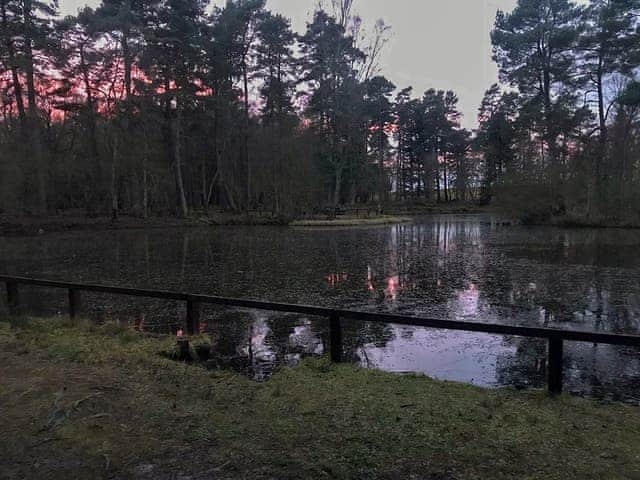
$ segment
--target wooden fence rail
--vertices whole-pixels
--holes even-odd
[[[73,318],[79,315],[81,307],[81,292],[94,292],[118,295],[178,301],[186,303],[186,329],[189,334],[198,333],[200,323],[200,305],[205,304],[260,310],[302,314],[327,318],[329,322],[330,354],[332,361],[338,362],[342,361],[342,332],[341,319],[347,319],[378,323],[387,323],[441,329],[527,337],[548,340],[547,367],[548,391],[553,394],[562,392],[563,346],[564,341],[596,343],[640,347],[640,335],[558,329],[437,319],[391,314],[354,311],[313,306],[280,303],[177,292],[80,283],[66,282],[0,275],[0,282],[6,283],[7,303],[10,313],[17,315],[20,311],[19,285],[26,285],[68,289],[69,315]]]

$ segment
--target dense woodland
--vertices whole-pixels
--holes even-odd
[[[318,8],[302,34],[293,33],[289,19],[266,9],[265,0],[229,0],[224,7],[214,7],[205,0],[104,0],[97,9],[86,8],[73,17],[59,18],[56,4],[35,0],[0,0],[0,213],[47,214],[80,209],[88,215],[188,215],[209,210],[266,211],[283,218],[310,214],[334,205],[471,202],[508,204],[529,220],[546,220],[554,215],[591,223],[640,222],[640,0],[595,0],[579,6],[567,0],[520,0],[513,13],[498,12],[491,36],[501,84],[490,87],[479,109],[479,127],[473,133],[461,127],[455,92],[430,89],[423,93],[390,82],[380,74],[380,61],[390,30],[381,20],[368,30],[354,8],[354,0],[333,0]]]

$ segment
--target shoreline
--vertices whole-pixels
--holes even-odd
[[[123,214],[114,221],[107,216],[89,217],[80,213],[63,213],[58,215],[38,216],[0,215],[0,236],[33,236],[59,232],[148,229],[161,228],[197,228],[223,226],[334,226],[349,227],[411,222],[415,217],[448,214],[492,213],[488,210],[479,208],[472,205],[443,205],[405,207],[392,206],[386,215],[344,216],[346,218],[330,219],[326,216],[313,216],[297,218],[290,218],[274,216],[269,212],[219,212],[206,215],[195,213],[187,218],[172,216],[153,216],[146,218]],[[366,212],[364,206],[361,211]]]
[[[592,221],[578,219],[571,217],[555,217],[545,221],[539,221],[535,220],[531,221],[520,221],[520,224],[529,227],[552,227],[560,229],[584,229],[605,230],[609,229],[614,230],[636,230],[640,229],[640,223],[632,223],[616,222],[604,223],[596,220]]]
[[[315,216],[290,220],[283,217],[277,217],[265,212],[238,213],[228,212],[209,214],[208,216],[195,214],[188,218],[169,216],[154,216],[146,219],[130,215],[122,215],[115,221],[108,217],[98,217],[92,218],[79,214],[65,214],[45,216],[32,216],[0,215],[0,237],[38,236],[50,233],[92,231],[174,228],[201,228],[223,226],[271,226],[304,228],[345,228],[365,226],[379,226],[413,222],[417,218],[444,215],[497,215],[512,219],[518,217],[499,207],[480,207],[473,205],[444,205],[435,205],[400,208],[400,207],[389,208],[388,213],[381,215],[362,216],[346,215],[331,219],[326,216]],[[523,222],[510,220],[508,224],[518,224],[535,227],[553,227],[561,229],[622,229],[635,230],[640,229],[640,223],[628,222],[604,222],[597,220],[589,221],[573,217],[553,217],[545,221],[537,221]]]
[[[247,219],[245,215],[240,214],[221,217],[196,217],[184,218],[168,216],[143,218],[125,215],[121,216],[115,221],[108,217],[99,217],[91,218],[83,216],[64,215],[40,217],[0,217],[0,236],[33,236],[51,233],[85,231],[124,230],[171,228],[198,228],[220,226],[228,226],[285,225],[287,224],[268,217],[251,217]]]

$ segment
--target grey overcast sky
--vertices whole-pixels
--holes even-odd
[[[477,110],[485,90],[497,80],[497,68],[491,59],[491,47],[489,35],[497,9],[509,11],[514,8],[517,0],[355,0],[355,11],[362,17],[366,27],[371,27],[376,20],[382,18],[392,29],[392,35],[381,60],[382,73],[399,88],[413,86],[415,96],[421,95],[428,88],[455,90],[460,100],[460,109],[464,115],[463,125],[468,128],[476,127]],[[268,8],[291,18],[294,29],[300,32],[304,31],[306,21],[310,19],[318,0],[268,0]],[[73,14],[84,5],[96,6],[100,0],[60,0],[61,14]],[[225,0],[214,0],[218,4],[223,4]]]

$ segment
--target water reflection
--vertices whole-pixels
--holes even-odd
[[[374,311],[405,313],[480,322],[498,322],[616,332],[638,332],[640,328],[640,230],[562,230],[551,228],[506,227],[485,217],[442,216],[404,225],[338,230],[302,230],[262,227],[220,227],[213,229],[126,231],[54,234],[35,238],[0,238],[0,271],[12,274],[177,290]],[[416,371],[439,377],[491,386],[501,385],[538,386],[544,383],[545,344],[530,339],[416,329],[392,325],[347,323],[344,338],[347,357],[368,366],[399,372]],[[278,365],[294,364],[306,356],[325,353],[327,343],[326,320],[298,316],[211,309],[204,312],[203,329],[214,337],[218,359],[259,379],[267,378]],[[571,344],[566,347],[568,388],[576,391],[633,398],[640,379],[637,351],[614,347]],[[85,300],[94,318],[123,320],[141,330],[177,332],[185,307],[169,302],[117,298],[91,293]],[[25,289],[24,295],[34,311],[54,314],[65,311],[65,292]]]

